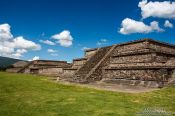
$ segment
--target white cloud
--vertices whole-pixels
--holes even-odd
[[[2,45],[1,43],[0,46],[0,54],[1,56],[5,56],[9,57],[13,52],[14,54],[14,48],[7,47]]]
[[[61,46],[65,47],[68,47],[72,45],[73,38],[72,37],[70,33],[70,31],[66,30],[62,31],[61,33],[53,35],[52,38],[58,40],[58,41],[57,44],[58,42]]]
[[[141,9],[142,18],[144,19],[150,17],[155,17],[164,18],[175,19],[175,2],[165,1],[161,2],[157,1],[153,2],[152,1],[148,2],[147,0],[143,0],[139,2],[138,7],[142,8]]]
[[[25,49],[17,49],[16,52],[19,53],[26,53],[28,51]]]
[[[159,27],[159,23],[155,21],[151,22],[150,25],[147,25],[140,21],[136,21],[132,19],[128,18],[125,18],[122,22],[121,27],[119,31],[119,33],[124,34],[139,33],[146,33],[155,32],[153,31],[160,32],[164,30]]]
[[[54,56],[58,56],[58,54],[56,53],[52,53],[49,55]]]
[[[51,45],[55,45],[55,43],[49,40],[40,40],[40,42],[46,44]]]
[[[173,28],[173,24],[168,21],[167,19],[164,24],[164,28],[165,27]]]
[[[41,48],[41,46],[40,45],[33,42],[25,39],[21,36],[14,38],[14,43],[16,48],[21,48],[29,50],[40,50]]]
[[[102,39],[95,44],[99,46],[106,44],[107,40],[108,39]]]
[[[0,41],[4,41],[9,39],[12,38],[13,38],[13,36],[10,31],[10,25],[8,24],[0,24]]]
[[[29,61],[39,60],[41,58],[38,56],[34,56],[33,58],[28,60]]]
[[[48,49],[47,52],[50,53],[51,56],[58,56],[57,52],[59,51],[52,49]]]
[[[13,36],[10,29],[10,25],[8,24],[0,24],[0,56],[11,57],[16,58],[20,58],[25,53],[29,50],[40,50],[41,48],[41,46],[40,45],[26,39],[21,36],[15,37],[13,37]]]
[[[97,42],[96,45],[100,46],[102,43],[101,42]]]
[[[85,47],[84,47],[80,50],[84,51],[89,49],[91,48]]]
[[[17,49],[15,53],[12,53],[12,57],[13,56],[16,58],[22,57],[24,55],[21,55],[27,52],[27,50],[25,49]]]
[[[39,56],[35,56],[31,59],[34,60],[39,60],[41,58]]]
[[[58,50],[49,49],[48,48],[47,52],[52,53],[58,52],[56,51]]]

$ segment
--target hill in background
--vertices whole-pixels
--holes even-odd
[[[19,61],[23,61],[22,60],[18,59],[16,59],[5,57],[0,56],[0,70],[6,69],[6,68]]]

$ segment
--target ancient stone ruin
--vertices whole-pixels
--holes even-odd
[[[44,75],[53,76],[58,77],[57,80],[62,80],[77,83],[92,83],[96,82],[109,83],[124,85],[130,85],[152,87],[161,87],[172,84],[175,84],[175,45],[162,42],[150,39],[143,39],[120,44],[117,44],[110,46],[99,48],[85,50],[85,54],[84,58],[73,59],[73,63],[71,64],[64,61],[37,60],[27,63],[27,65],[23,65],[26,63],[22,63],[23,67],[19,65],[14,65],[12,69],[7,70],[16,70],[16,72],[25,73]],[[19,64],[21,63],[16,63]]]
[[[131,85],[135,85],[151,87],[161,87],[175,82],[175,45],[170,44],[150,39],[141,39],[143,40],[138,40],[120,44],[100,48],[85,50],[85,58],[74,59],[73,62],[72,67],[68,68],[64,68],[63,73],[62,79],[72,82],[83,83],[89,83],[93,82],[100,81],[107,83],[124,84]]]
[[[36,61],[32,61],[22,69],[18,72],[22,73],[35,74],[41,75],[52,76],[58,76],[63,73],[63,68],[70,67],[71,65],[72,64],[65,62],[67,61],[60,61],[44,60],[34,60]]]

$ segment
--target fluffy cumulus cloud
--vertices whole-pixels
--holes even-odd
[[[40,45],[33,42],[25,39],[21,36],[14,38],[13,41],[16,49],[17,48],[21,48],[29,50],[40,50],[41,48],[41,46]]]
[[[0,24],[0,41],[5,41],[11,38],[13,38],[13,36],[10,31],[10,25],[8,24]]]
[[[28,40],[21,36],[15,37],[12,35],[10,28],[10,25],[8,24],[0,24],[0,55],[3,56],[16,58],[20,58],[23,54],[30,50],[40,50],[41,48],[41,46],[40,45]]]
[[[12,54],[13,57],[18,58],[22,56],[22,54],[26,53],[28,51],[25,49],[17,49],[15,53]]]
[[[171,23],[167,20],[166,20],[164,24],[164,27],[173,28],[173,24]]]
[[[143,0],[139,2],[138,7],[142,8],[141,9],[141,14],[143,19],[150,17],[155,17],[164,18],[175,19],[175,2],[166,1],[160,2],[157,1],[153,2],[152,1],[148,2],[147,0]]]
[[[132,19],[128,18],[125,18],[122,22],[121,27],[119,31],[121,34],[125,34],[138,33],[146,33],[155,32],[153,31],[160,32],[164,30],[159,27],[159,23],[155,21],[151,22],[150,25],[147,25],[140,21],[136,21]]]
[[[58,40],[58,41],[57,44],[58,42],[61,46],[65,47],[68,47],[72,45],[73,38],[72,37],[70,33],[70,31],[66,30],[62,31],[61,33],[53,35],[52,38]]]
[[[40,40],[40,42],[48,45],[55,45],[55,43],[49,40]]]

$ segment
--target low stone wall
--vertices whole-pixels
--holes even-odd
[[[72,75],[76,72],[77,69],[73,69],[69,68],[71,69],[64,69],[63,73],[65,74]]]
[[[16,73],[23,68],[9,68],[5,70],[7,71],[5,72],[9,72]]]
[[[41,68],[40,70],[39,68],[38,74],[40,75],[53,76],[58,76],[58,75],[63,73],[63,68]]]
[[[107,69],[103,71],[103,82],[119,84],[140,86],[151,87],[161,87],[166,86],[169,80],[172,76],[172,70],[164,69],[157,69],[139,70],[140,69],[134,70],[110,70]]]
[[[59,79],[66,80],[70,80],[68,81],[72,80],[73,76],[77,70],[78,69],[68,68],[66,69],[64,69],[63,72],[59,78]]]

